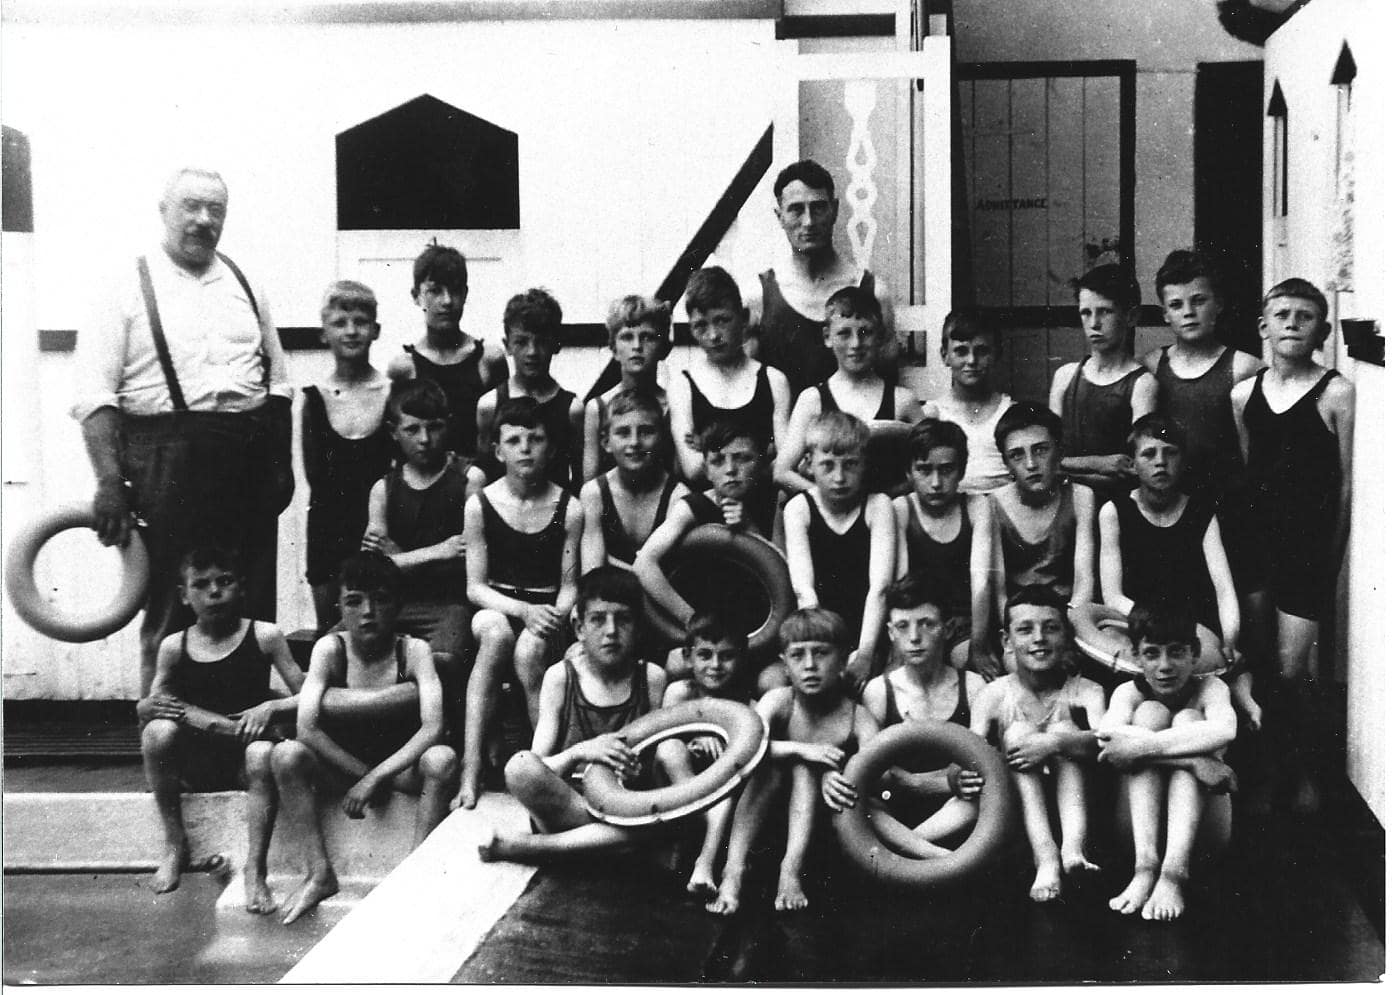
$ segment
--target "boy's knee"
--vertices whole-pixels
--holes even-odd
[[[505,765],[504,774],[506,786],[510,793],[517,797],[522,793],[527,793],[550,770],[535,753],[528,751],[520,751],[512,756]]]
[[[659,743],[655,749],[655,758],[666,773],[671,779],[676,775],[688,775],[692,773],[688,747],[682,740],[675,738],[665,740]]]
[[[1034,725],[1024,722],[1014,722],[1007,725],[1002,732],[1001,743],[1004,750],[1009,751],[1021,744],[1026,737],[1039,731]]]
[[[427,749],[419,761],[419,770],[424,780],[441,782],[453,779],[458,771],[458,760],[455,753],[450,747],[439,744]]]
[[[787,671],[783,663],[777,661],[768,665],[761,670],[757,680],[757,697],[770,691],[779,688],[789,686],[789,679]]]
[[[1199,710],[1192,708],[1185,708],[1177,712],[1172,718],[1171,727],[1177,727],[1197,722],[1203,721],[1204,717]]]
[[[263,782],[269,780],[272,776],[272,756],[275,743],[264,741],[255,741],[247,745],[244,755],[245,767],[249,782]]]
[[[1136,707],[1129,724],[1134,726],[1154,731],[1159,731],[1169,728],[1173,723],[1173,716],[1164,705],[1156,701],[1143,701]]]
[[[274,744],[271,754],[271,764],[273,775],[279,780],[290,777],[304,778],[309,776],[314,764],[314,757],[310,750],[299,742],[289,740]]]
[[[151,719],[141,731],[141,749],[144,754],[153,755],[165,755],[174,750],[180,735],[180,727],[177,722],[166,719]]]
[[[512,646],[514,639],[513,629],[507,617],[497,611],[486,609],[479,612],[475,615],[472,625],[472,631],[481,649],[503,645]]]

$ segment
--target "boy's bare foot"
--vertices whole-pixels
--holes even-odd
[[[1123,891],[1110,900],[1109,907],[1123,915],[1130,915],[1140,911],[1144,906],[1153,890],[1158,877],[1157,871],[1151,868],[1138,868],[1130,882]]]
[[[1173,875],[1164,873],[1159,878],[1141,912],[1141,917],[1146,920],[1159,921],[1172,921],[1181,917],[1185,908],[1185,902],[1182,890],[1183,881]]]
[[[479,859],[485,863],[495,862],[500,859],[499,846],[499,839],[497,831],[491,830],[488,839],[479,845],[478,850]]]
[[[249,912],[260,915],[268,914],[276,910],[277,906],[263,874],[258,874],[248,870],[244,870],[245,909]]]
[[[188,860],[187,846],[172,846],[166,850],[151,879],[150,888],[155,894],[164,894],[177,889],[180,884],[181,874]]]
[[[338,893],[338,880],[331,869],[321,872],[308,874],[303,884],[288,902],[289,910],[282,924],[290,924],[307,912],[314,908],[322,901]]]
[[[1063,871],[1068,878],[1080,873],[1095,873],[1100,870],[1099,866],[1086,858],[1083,852],[1078,852],[1063,850],[1061,859]]]
[[[807,908],[809,903],[798,874],[781,869],[774,904],[776,911],[795,911]]]
[[[740,878],[734,879],[724,876],[721,887],[715,898],[708,902],[705,907],[708,912],[725,916],[730,916],[735,914],[739,907],[739,899],[741,884]]]
[[[716,896],[718,891],[711,868],[707,866],[695,865],[686,887],[687,892],[705,898],[712,898]]]
[[[1061,894],[1062,865],[1057,861],[1037,867],[1036,876],[1029,890],[1029,897],[1036,902],[1045,902],[1058,899]]]

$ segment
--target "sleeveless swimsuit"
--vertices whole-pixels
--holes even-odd
[[[1169,354],[1170,346],[1163,346],[1155,375],[1159,384],[1159,410],[1175,421],[1182,430],[1186,447],[1186,466],[1183,487],[1188,493],[1209,495],[1218,501],[1243,485],[1244,470],[1230,397],[1233,381],[1234,348],[1226,347],[1218,359],[1200,376],[1185,379],[1172,371]]]
[[[573,392],[559,388],[556,394],[544,402],[539,402],[537,409],[539,419],[545,424],[550,442],[554,451],[549,463],[548,479],[574,495],[579,489],[580,474],[574,460],[573,447],[573,428],[570,416],[570,407],[576,396]],[[496,413],[503,402],[510,398],[508,380],[496,389]],[[492,467],[502,476],[502,467],[492,458]],[[498,479],[492,473],[492,479]]]
[[[1267,369],[1260,372],[1242,415],[1251,440],[1247,471],[1259,585],[1270,593],[1276,607],[1285,613],[1308,619],[1318,619],[1324,606],[1330,603],[1338,564],[1333,563],[1331,553],[1342,484],[1342,471],[1337,437],[1326,427],[1317,404],[1336,372],[1329,369],[1308,392],[1284,412],[1273,412],[1262,389]]]
[[[822,321],[808,318],[790,305],[781,291],[773,269],[760,273],[762,301],[761,322],[758,332],[762,360],[784,372],[789,381],[792,396],[797,397],[801,391],[831,376],[838,369],[836,359],[823,341],[824,326]],[[874,287],[876,278],[865,270],[857,286],[870,292]]]
[[[310,490],[306,537],[307,579],[312,586],[335,580],[342,560],[358,551],[367,523],[368,497],[373,485],[391,469],[395,446],[384,424],[362,439],[349,439],[339,434],[331,425],[323,396],[316,386],[303,387],[302,432],[304,443],[304,467]]]
[[[1099,386],[1083,376],[1083,359],[1066,389],[1063,401],[1063,453],[1067,456],[1083,456],[1116,454],[1127,452],[1127,437],[1133,421],[1131,400],[1136,382],[1147,370],[1141,367],[1130,372],[1111,384]]]
[[[866,517],[866,499],[864,499],[856,517],[846,531],[840,534],[829,526],[812,494],[805,492],[800,495],[806,502],[809,510],[808,540],[814,573],[814,585],[819,605],[838,614],[844,621],[854,641],[859,641],[869,587],[868,570],[871,552],[871,533]]]
[[[489,557],[489,586],[504,595],[531,604],[549,605],[555,602],[560,586],[561,558],[566,539],[566,509],[571,496],[563,490],[552,517],[544,528],[536,532],[524,532],[514,529],[505,522],[484,493],[479,494],[484,523],[484,535]]]
[[[895,384],[890,381],[885,381],[882,396],[878,407],[873,416],[873,420],[891,420],[895,418],[894,398]],[[837,403],[827,380],[825,380],[816,385],[821,405],[820,409],[821,413],[825,413],[842,410]]]
[[[396,468],[383,478],[385,482],[388,537],[405,552],[436,544],[463,531],[463,524],[467,474],[455,460],[446,466],[441,477],[424,489],[413,488],[404,481],[402,468]],[[403,577],[403,602],[464,603],[467,579],[465,560],[459,559],[423,564]]]
[[[960,528],[955,538],[943,543],[936,540],[925,530],[915,505],[917,497],[912,493],[903,499],[908,503],[906,537],[909,572],[922,574],[928,582],[933,599],[944,614],[943,622],[948,625],[951,619],[968,618],[971,613],[970,564],[972,542],[972,527],[967,508],[967,497],[961,493],[958,498]]]
[[[736,408],[724,408],[713,405],[699,389],[689,371],[684,370],[683,374],[689,383],[692,399],[692,417],[694,434],[699,436],[714,422],[720,418],[740,425],[769,455],[773,445],[773,424],[774,402],[766,365],[762,363],[757,372],[755,389],[750,400]]]
[[[232,715],[270,699],[270,660],[262,651],[255,635],[255,621],[248,621],[246,635],[232,651],[220,659],[211,661],[194,660],[187,651],[187,629],[181,634],[180,657],[170,688],[177,698],[219,714]],[[237,739],[181,726],[181,736],[188,732],[189,743],[182,745],[178,755],[178,773],[184,788],[191,791],[218,791],[238,788],[244,767],[245,745]],[[280,738],[269,728],[265,738]]]
[[[1123,593],[1132,600],[1165,600],[1190,606],[1198,621],[1216,633],[1220,631],[1217,599],[1205,561],[1203,541],[1215,509],[1205,498],[1190,495],[1181,514],[1172,526],[1160,527],[1148,521],[1133,498],[1114,499],[1113,503],[1118,516]]]
[[[418,353],[413,345],[405,345],[404,349],[411,357],[416,378],[433,381],[441,387],[446,396],[450,413],[446,439],[446,447],[462,455],[475,456],[477,450],[476,409],[484,387],[479,371],[479,361],[483,351],[483,343],[476,339],[469,352],[460,362],[451,364],[438,364]]]
[[[995,721],[999,723],[1000,737],[1013,724],[1019,722],[1031,725],[1038,731],[1045,731],[1052,724],[1069,721],[1082,731],[1090,729],[1088,715],[1084,707],[1085,693],[1093,683],[1079,674],[1067,678],[1054,697],[1044,702],[1029,691],[1014,677],[1011,684],[1006,686]]]
[[[967,694],[966,674],[961,669],[958,673],[958,700],[954,711],[945,721],[967,728],[969,727],[971,712]],[[887,728],[905,721],[896,699],[894,687],[888,674],[884,674],[882,679],[884,684],[886,696],[886,713],[882,728]]]
[[[1069,599],[1073,591],[1076,518],[1071,483],[1063,483],[1059,491],[1057,510],[1044,536],[1031,544],[1021,534],[1004,509],[997,491],[992,496],[990,507],[995,527],[1001,539],[1006,595],[1010,598],[1024,587],[1034,584],[1044,584],[1051,588],[1063,599]]]
[[[327,723],[327,734],[345,750],[372,768],[393,754],[414,736],[421,727],[419,713],[410,713]],[[405,639],[400,635],[395,638],[393,651],[396,664],[396,685],[413,682],[406,668]],[[347,674],[348,653],[345,633],[336,632],[339,654]],[[333,687],[347,687],[346,681],[335,681]]]
[[[639,547],[626,530],[619,514],[607,474],[596,477],[601,500],[601,529],[607,557],[613,564],[632,568]],[[671,497],[679,481],[675,476],[669,475],[660,494],[654,519],[648,531],[651,536],[666,518]]]
[[[600,735],[617,732],[632,721],[648,713],[650,709],[646,664],[639,662],[632,673],[630,696],[618,704],[606,706],[593,704],[586,699],[572,660],[566,657],[563,662],[566,676],[563,707],[564,724],[559,752]],[[571,777],[574,786],[579,786],[585,767],[574,770]]]
[[[986,493],[1011,482],[1012,478],[1005,465],[995,440],[994,431],[999,420],[1013,402],[1007,395],[1003,395],[996,409],[990,417],[974,423],[956,417],[943,406],[940,407],[940,418],[944,421],[956,423],[966,434],[968,454],[965,473],[960,483],[960,490],[965,493]]]

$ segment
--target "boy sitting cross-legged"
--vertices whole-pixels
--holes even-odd
[[[536,729],[539,712],[539,693],[548,657],[559,650],[576,593],[577,560],[583,514],[568,492],[548,477],[553,449],[550,424],[541,406],[530,398],[510,398],[499,405],[494,434],[494,452],[505,474],[470,499],[464,512],[469,601],[478,607],[472,628],[479,648],[467,688],[464,751],[460,791],[452,807],[474,808],[483,771],[484,741],[502,677],[510,665],[521,683],[530,720]]]
[[[1218,677],[1194,674],[1199,650],[1195,617],[1186,609],[1160,602],[1137,602],[1129,616],[1129,634],[1143,675],[1117,687],[1097,733],[1100,759],[1123,771],[1134,856],[1135,874],[1127,887],[1109,902],[1111,908],[1126,915],[1140,911],[1143,919],[1168,921],[1182,916],[1185,905],[1183,891],[1198,844],[1223,848],[1230,838],[1230,792],[1235,788],[1234,775],[1219,757],[1236,736],[1236,717],[1227,687]]]
[[[692,676],[675,681],[666,688],[662,704],[667,707],[705,698],[720,698],[749,704],[747,662],[748,637],[731,620],[714,614],[701,613],[693,616],[687,626],[683,651]],[[728,833],[736,801],[727,797],[704,812],[705,831],[703,843],[687,885],[688,892],[710,898],[716,894],[715,863]],[[721,738],[703,735],[685,742],[676,738],[663,741],[657,747],[656,758],[665,774],[673,784],[690,779],[721,755],[724,747]]]
[[[771,732],[770,754],[754,771],[738,802],[719,894],[706,907],[721,916],[734,914],[738,908],[749,855],[783,783],[789,782],[787,839],[774,904],[778,911],[799,910],[809,905],[802,882],[806,854],[814,832],[820,797],[830,809],[846,807],[855,801],[855,790],[840,772],[846,759],[877,732],[876,719],[863,707],[844,695],[844,674],[850,641],[847,627],[839,616],[823,608],[805,608],[792,613],[779,627],[783,658],[791,686],[769,690],[756,706]]]
[[[999,742],[1016,782],[1036,869],[1029,896],[1039,903],[1060,898],[1063,874],[1099,870],[1086,856],[1087,823],[1085,765],[1096,756],[1095,732],[1104,713],[1104,694],[1100,685],[1067,670],[1073,635],[1064,601],[1048,587],[1032,584],[1008,599],[1003,632],[1005,656],[1013,658],[1007,674],[990,683],[972,704],[972,732]],[[1056,844],[1048,811],[1053,801],[1058,811],[1062,840]]]
[[[282,741],[264,751],[275,784],[249,794],[249,826],[263,827],[268,839],[278,807],[305,848],[308,867],[303,885],[286,903],[288,924],[337,891],[338,883],[327,853],[315,805],[315,779],[321,766],[350,786],[341,806],[349,818],[362,818],[367,807],[381,804],[394,789],[419,797],[413,845],[421,843],[445,816],[457,767],[455,754],[444,742],[443,692],[427,642],[394,631],[401,597],[402,572],[384,554],[368,551],[349,557],[341,571],[340,607],[345,631],[330,633],[316,642],[297,710],[297,741]],[[345,688],[384,702],[380,715],[335,721],[322,713],[323,699],[330,688]],[[391,703],[398,697],[391,690],[406,683],[415,684],[419,714],[404,717]],[[265,896],[267,906],[257,911],[272,911],[262,864],[258,891]]]
[[[625,777],[639,772],[639,758],[616,732],[635,719],[660,707],[666,681],[662,668],[636,659],[637,626],[643,607],[643,591],[632,573],[605,565],[587,573],[580,580],[573,617],[580,639],[563,660],[549,667],[543,679],[539,711],[531,750],[514,754],[504,770],[508,791],[524,805],[541,832],[534,834],[498,834],[479,848],[480,859],[532,862],[623,848],[635,843],[639,831],[598,822],[589,814],[576,788],[586,767],[593,762],[606,765]]]
[[[256,746],[271,746],[257,741],[289,735],[303,678],[283,635],[274,624],[243,617],[243,582],[235,553],[209,547],[189,552],[181,565],[180,599],[194,612],[195,622],[189,629],[169,635],[160,643],[150,695],[137,703],[144,767],[164,830],[165,851],[150,885],[157,894],[176,890],[189,855],[181,805],[181,787],[201,792],[236,789],[246,759],[250,781],[256,779]],[[291,697],[274,697],[269,682],[273,666],[291,693]],[[252,830],[248,849],[265,853],[266,842]]]

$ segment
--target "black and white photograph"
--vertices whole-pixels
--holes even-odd
[[[0,3],[0,559],[3,770],[0,774],[0,982],[7,985],[709,985],[957,987],[1369,983],[1385,979],[1386,600],[1385,445],[1387,15],[1375,0],[6,0]]]

